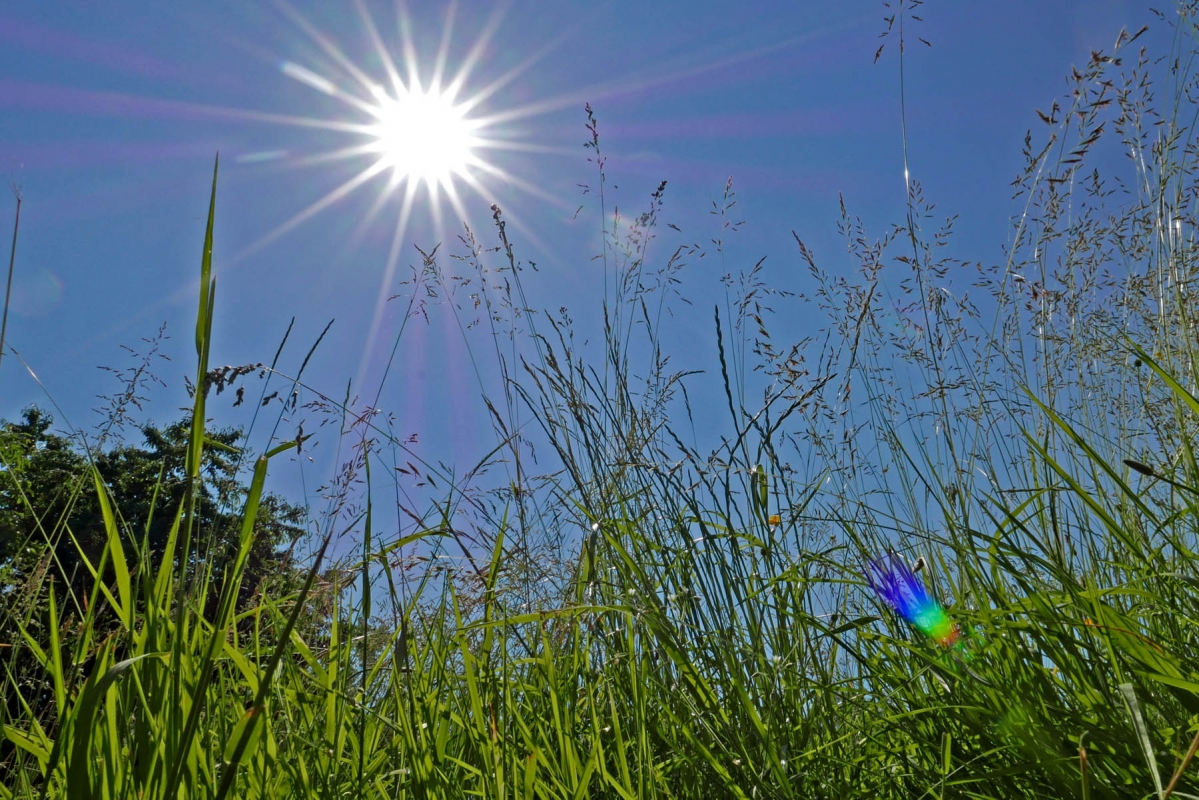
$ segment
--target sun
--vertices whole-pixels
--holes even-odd
[[[379,163],[393,171],[393,180],[422,183],[431,188],[437,185],[449,189],[455,178],[466,178],[470,166],[478,164],[477,152],[484,142],[475,134],[481,125],[469,117],[465,104],[455,104],[451,95],[430,88],[426,90],[401,88],[392,95],[380,86],[371,91],[378,105],[370,110],[376,121],[367,127],[367,135],[371,140],[367,150],[378,155]]]
[[[470,81],[503,15],[495,10],[472,45],[457,60],[450,57],[455,11],[452,3],[446,12],[441,40],[432,59],[422,59],[415,48],[419,40],[403,0],[396,2],[398,41],[386,41],[363,0],[353,0],[368,48],[342,46],[283,0],[277,6],[316,47],[312,67],[284,59],[278,66],[284,75],[340,103],[343,109],[326,117],[256,114],[256,119],[345,135],[345,143],[330,150],[292,157],[283,149],[247,154],[241,160],[252,162],[287,157],[291,166],[336,165],[344,180],[252,243],[234,258],[247,256],[352,195],[364,191],[373,196],[349,240],[356,241],[388,208],[396,212],[385,274],[395,271],[401,245],[417,206],[426,209],[440,238],[447,205],[453,216],[465,222],[470,215],[465,201],[472,195],[484,201],[486,209],[499,200],[499,193],[515,189],[554,203],[559,200],[500,166],[496,159],[500,151],[534,153],[546,148],[524,141],[524,133],[510,128],[513,121],[546,112],[542,107],[496,108],[497,93],[545,55],[537,52],[480,87]],[[507,221],[523,228],[510,208],[505,208]]]
[[[418,35],[405,0],[394,0],[394,24],[379,30],[365,0],[349,0],[357,14],[361,39],[343,45],[291,6],[289,0],[275,0],[276,7],[303,35],[305,65],[285,58],[277,63],[281,74],[336,102],[336,107],[322,102],[322,115],[290,115],[262,112],[235,112],[240,117],[334,134],[320,137],[322,142],[341,140],[328,149],[304,153],[280,148],[238,155],[239,164],[283,160],[287,168],[320,167],[338,175],[340,181],[234,255],[229,261],[239,261],[357,194],[357,214],[344,246],[348,253],[369,238],[378,242],[377,221],[390,242],[378,276],[380,282],[359,373],[370,360],[404,254],[410,225],[419,225],[439,242],[447,239],[447,218],[460,222],[469,235],[497,213],[501,202],[516,190],[565,209],[562,199],[502,166],[511,156],[524,160],[531,154],[559,151],[527,140],[527,128],[513,124],[565,106],[577,100],[539,101],[520,106],[505,106],[503,90],[527,72],[559,43],[550,42],[503,71],[487,72],[484,83],[474,79],[501,22],[505,7],[498,3],[470,45],[454,35],[457,4],[446,4],[442,34],[434,53],[418,53],[417,43],[433,44],[436,38]],[[502,218],[536,247],[544,247],[535,233],[505,201]]]

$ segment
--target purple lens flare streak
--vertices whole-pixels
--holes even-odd
[[[950,618],[938,600],[932,596],[903,559],[895,553],[889,553],[886,557],[871,560],[868,579],[875,592],[902,617],[927,636],[945,648],[953,648],[961,643],[962,632],[960,626]]]

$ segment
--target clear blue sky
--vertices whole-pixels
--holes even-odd
[[[311,156],[362,142],[360,135],[278,123],[277,118],[359,119],[347,105],[293,76],[311,73],[346,90],[361,89],[310,32],[324,36],[374,81],[387,79],[353,0],[295,0],[293,5],[225,0],[62,2],[7,4],[0,11],[0,178],[20,185],[24,200],[8,337],[75,427],[93,426],[95,397],[117,386],[97,365],[127,366],[121,344],[137,347],[166,322],[168,363],[144,419],[167,421],[184,402],[183,375],[191,373],[195,285],[213,155],[222,154],[216,246],[219,281],[213,365],[269,361],[293,314],[297,319],[288,371],[331,318],[336,320],[307,373],[308,382],[339,398],[350,378],[372,399],[395,325],[393,307],[375,322],[379,295],[401,290],[383,282],[402,191],[362,225],[387,183],[383,175],[271,239],[263,239],[370,164],[369,157],[309,163]],[[807,289],[791,230],[803,237],[830,271],[848,267],[835,230],[838,195],[878,233],[904,213],[896,43],[872,64],[886,9],[876,0],[795,0],[733,4],[709,0],[554,3],[513,0],[497,18],[491,1],[458,3],[446,53],[446,73],[453,76],[492,20],[495,25],[461,91],[468,98],[508,77],[471,112],[480,116],[522,112],[495,126],[494,135],[528,147],[483,154],[517,182],[486,176],[481,196],[459,183],[464,210],[490,244],[489,205],[503,206],[519,256],[536,262],[534,304],[565,306],[595,334],[599,215],[578,184],[593,183],[583,106],[594,105],[608,162],[610,201],[635,214],[661,179],[669,182],[662,220],[683,229],[664,233],[650,257],[665,258],[678,240],[707,241],[716,232],[707,213],[732,175],[743,220],[729,267],[745,267],[767,255],[767,279],[793,292]],[[1095,48],[1110,49],[1120,28],[1152,21],[1142,4],[1120,0],[1013,0],[995,2],[929,0],[911,33],[931,41],[931,49],[910,42],[907,87],[911,172],[942,212],[959,214],[956,256],[991,263],[1001,259],[1024,132],[1066,87],[1065,76]],[[400,415],[399,430],[454,438],[453,456],[477,457],[473,436],[490,443],[487,427],[446,397],[476,391],[462,345],[444,319],[434,319],[409,335],[380,405]],[[692,269],[683,290],[695,306],[680,306],[670,335],[709,358],[718,271],[710,262]],[[414,244],[453,250],[457,213],[443,203],[440,228],[418,191],[401,251],[399,277],[415,259]],[[0,367],[0,417],[14,419],[23,407],[48,400],[17,360],[6,356]],[[432,74],[447,6],[423,1],[409,9],[422,76]],[[400,57],[394,3],[362,0],[386,45]],[[5,256],[14,202],[5,190],[0,205]],[[245,423],[247,416],[222,404],[215,413],[222,422]],[[685,345],[673,365],[691,368]]]

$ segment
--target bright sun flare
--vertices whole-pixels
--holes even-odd
[[[443,203],[468,228],[471,214],[464,201],[469,194],[483,200],[491,214],[498,214],[499,192],[515,189],[555,204],[558,199],[497,164],[498,151],[547,152],[551,149],[529,143],[509,123],[576,102],[576,98],[496,110],[497,93],[518,78],[548,51],[536,52],[482,86],[470,87],[470,80],[498,27],[503,11],[495,9],[472,44],[459,56],[451,57],[456,4],[448,4],[441,38],[434,57],[423,62],[416,51],[417,36],[404,0],[395,0],[395,33],[385,40],[363,0],[352,0],[368,47],[345,48],[283,0],[276,4],[316,48],[313,67],[286,60],[279,63],[282,74],[339,103],[342,110],[320,116],[290,116],[254,112],[245,117],[345,135],[345,143],[332,149],[294,157],[284,149],[242,154],[237,160],[250,163],[288,158],[292,166],[331,165],[341,174],[341,182],[243,249],[234,260],[247,256],[360,191],[372,197],[361,209],[348,241],[358,243],[377,218],[394,212],[389,247],[367,339],[373,343],[381,325],[395,274],[404,258],[407,230],[419,205],[427,211],[437,240],[446,238]],[[536,237],[507,206],[503,218],[536,245]],[[363,353],[363,365],[371,356],[369,348]]]
[[[478,126],[467,115],[465,107],[455,104],[449,95],[432,90],[400,91],[395,97],[380,88],[373,91],[378,104],[371,112],[378,121],[367,129],[373,140],[370,150],[378,154],[381,163],[394,170],[394,179],[422,182],[427,186],[449,186],[454,178],[465,176],[468,167],[477,163],[475,152],[482,142],[473,134]]]
[[[367,186],[374,186],[374,200],[360,219],[353,238],[362,233],[387,208],[397,209],[386,273],[393,273],[412,213],[419,203],[430,212],[438,236],[443,235],[443,202],[461,221],[469,218],[463,194],[474,194],[491,206],[499,188],[515,189],[553,201],[546,193],[496,164],[497,151],[538,151],[505,126],[511,121],[545,112],[550,106],[535,104],[523,108],[485,111],[485,104],[541,57],[535,54],[482,87],[471,90],[467,85],[500,21],[499,12],[494,14],[453,70],[449,69],[454,11],[451,4],[436,55],[423,66],[416,49],[417,37],[404,2],[396,3],[399,43],[387,43],[362,1],[353,2],[371,50],[366,59],[374,64],[374,74],[351,58],[347,51],[285,1],[279,0],[279,8],[316,45],[324,62],[319,70],[287,60],[279,64],[284,75],[342,103],[345,111],[324,117],[296,117],[262,114],[258,118],[302,127],[348,134],[350,141],[340,147],[294,159],[296,165],[345,163],[344,181],[253,243],[244,253],[256,250]],[[247,154],[245,161],[287,157],[286,151]],[[509,209],[505,218],[521,227]]]

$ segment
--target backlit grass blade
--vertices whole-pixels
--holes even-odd
[[[190,434],[187,453],[185,498],[183,508],[184,542],[182,557],[183,563],[188,563],[191,558],[196,533],[196,504],[199,496],[203,452],[209,351],[211,340],[213,311],[215,300],[215,279],[213,275],[213,238],[219,157],[215,160],[206,227],[201,256],[199,307],[197,314],[195,343],[197,356],[197,365]],[[186,719],[173,745],[175,750],[166,785],[165,796],[173,798],[191,761],[194,766],[192,751],[194,739],[207,699],[206,690],[211,671],[202,671]],[[181,594],[176,599],[175,627],[178,632],[183,628],[185,600],[181,592],[193,585],[197,576],[189,575],[177,583]],[[173,686],[173,702],[177,707],[181,702],[178,686]],[[210,642],[208,653],[204,660],[211,664],[215,643]],[[173,670],[181,670],[180,654],[175,652]]]
[[[109,499],[107,487],[104,486],[98,471],[93,469],[93,475],[98,502],[100,507],[107,537],[107,554],[112,564],[116,582],[118,600],[114,608],[128,632],[133,629],[134,619],[133,597],[129,571],[122,540]]]
[[[1134,686],[1128,683],[1122,683],[1118,688],[1124,700],[1133,724],[1134,731],[1146,762],[1158,797],[1162,798],[1164,792],[1153,746],[1136,693]]]

